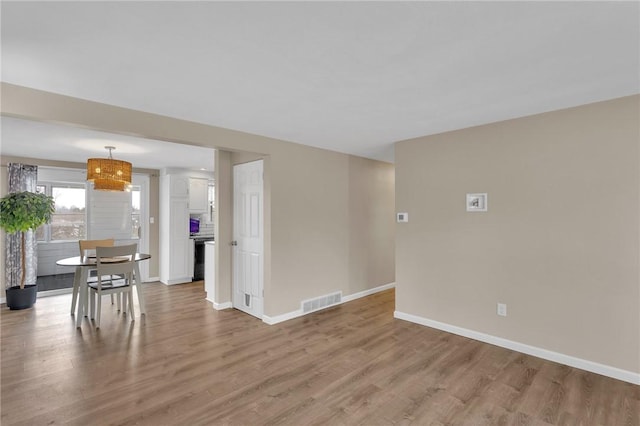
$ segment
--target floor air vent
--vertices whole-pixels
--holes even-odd
[[[307,313],[340,303],[342,300],[342,294],[343,293],[339,292],[334,293],[318,297],[318,298],[302,301],[302,309],[303,313]]]

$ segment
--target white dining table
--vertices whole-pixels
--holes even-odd
[[[78,295],[77,302],[75,298],[72,299],[71,314],[76,314],[76,327],[80,329],[82,318],[88,316],[88,295],[87,282],[89,271],[96,268],[96,258],[89,256],[75,256],[56,261],[56,265],[63,266],[75,267],[73,287],[73,292]],[[145,309],[144,296],[141,284],[140,276],[139,263],[141,261],[150,259],[152,255],[143,253],[135,253],[134,276],[134,282],[137,292],[141,315],[145,315],[146,311]]]

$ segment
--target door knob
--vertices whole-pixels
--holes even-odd
[[[232,241],[231,244],[233,246],[237,246],[237,241]]]

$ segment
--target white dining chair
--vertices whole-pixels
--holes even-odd
[[[108,239],[92,240],[79,240],[80,257],[85,257],[92,255],[95,256],[95,250],[97,246],[105,247],[109,247],[113,246],[115,241],[112,237]],[[97,282],[97,277],[94,270],[89,270],[88,279],[87,277],[88,282]],[[74,287],[74,293],[72,296],[72,312],[74,311],[77,294],[77,288]],[[117,309],[121,310],[121,298],[117,297]],[[111,294],[111,304],[114,304],[114,298]],[[103,277],[104,281],[107,277]],[[111,279],[115,279],[114,277],[110,277]]]
[[[95,320],[96,328],[100,327],[102,296],[108,294],[122,294],[122,312],[129,315],[131,320],[134,321],[134,316],[133,295],[132,291],[135,262],[135,254],[137,250],[137,244],[108,247],[96,247],[96,261],[97,281],[87,283],[91,307],[91,318]],[[121,279],[103,279],[107,276],[119,275],[125,277]]]
[[[95,250],[97,246],[109,247],[114,245],[114,238],[109,239],[91,240],[78,240],[79,247],[79,251],[81,258],[85,258],[91,255],[95,255]],[[74,313],[77,301],[79,290],[78,286],[74,284],[72,295],[72,301],[71,312]],[[87,282],[94,282],[98,280],[95,274],[95,269],[89,271]],[[120,300],[118,297],[118,309],[120,309]],[[114,304],[113,296],[111,296],[111,303]]]

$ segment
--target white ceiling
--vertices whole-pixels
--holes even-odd
[[[104,146],[112,146],[116,148],[112,153],[114,159],[130,161],[135,168],[160,169],[170,167],[212,172],[214,168],[214,149],[205,148],[120,135],[72,127],[20,119],[2,116],[2,139],[0,150],[3,156],[20,156],[60,161],[85,162],[87,158],[106,158],[109,152]]]
[[[2,2],[2,81],[115,105],[243,131],[392,162],[394,141],[640,93],[639,2],[98,2]],[[48,131],[59,145],[66,131],[50,129],[39,137],[46,143]],[[14,126],[17,122],[3,119],[3,125]],[[13,141],[3,140],[3,152],[8,143],[16,149]]]

